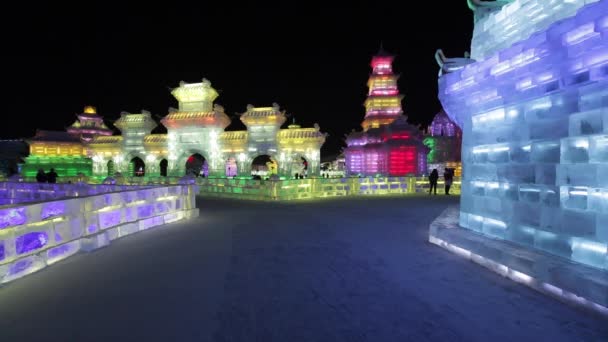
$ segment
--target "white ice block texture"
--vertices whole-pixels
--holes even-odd
[[[460,222],[462,226],[496,238],[508,240],[600,269],[608,270],[608,0],[602,0],[582,7],[570,17],[556,22],[528,38],[490,54],[482,61],[471,64],[456,72],[443,75],[439,81],[439,97],[448,115],[463,128],[463,172]],[[561,1],[564,9],[577,1]],[[515,1],[521,4],[533,2]]]
[[[471,57],[479,61],[522,40],[527,39],[532,34],[546,29],[554,22],[574,15],[578,9],[585,5],[599,0],[515,0],[499,9],[480,18],[475,22],[471,50]],[[565,36],[564,39],[572,40],[576,38],[575,33],[570,36]]]
[[[112,240],[156,226],[186,218],[199,216],[195,204],[196,186],[190,185],[147,187],[99,194],[102,188],[97,188],[97,195],[0,207],[0,285],[34,272],[81,251],[88,252],[109,245]],[[10,184],[1,184],[0,188],[12,191]],[[23,186],[13,184],[21,190]],[[111,191],[121,189],[107,188]]]

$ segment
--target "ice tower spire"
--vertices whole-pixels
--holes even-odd
[[[398,75],[393,74],[392,65],[394,56],[385,51],[381,42],[380,49],[377,54],[373,57],[371,62],[372,72],[368,81],[369,94],[364,104],[366,108],[365,120],[362,123],[362,128],[366,131],[370,128],[376,128],[391,123],[403,113],[401,105],[402,95],[400,95],[397,85]]]

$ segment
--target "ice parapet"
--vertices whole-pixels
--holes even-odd
[[[512,21],[511,29],[521,27],[534,32],[511,35],[499,43],[487,37],[487,44],[497,44],[484,50],[484,59],[442,76],[439,81],[439,97],[448,115],[463,128],[463,173],[460,222],[462,226],[492,237],[508,240],[601,269],[608,269],[608,5],[608,1],[531,1],[514,1],[486,19],[486,23],[478,21],[475,29],[494,32],[490,20]],[[527,8],[538,15],[538,7],[550,18],[543,25],[526,21],[533,19],[516,14]],[[478,33],[473,43],[473,50],[481,51],[475,40],[481,37]],[[512,11],[510,15],[500,13]]]
[[[0,208],[0,285],[41,269],[81,251],[91,251],[109,245],[112,240],[152,227],[198,215],[198,211],[195,207],[196,186],[187,185],[178,186],[144,187],[110,186],[91,186],[88,190],[92,195],[67,198],[59,192],[62,198],[21,204]],[[28,190],[27,195],[34,196],[39,191],[46,192],[46,187],[38,188],[24,188],[21,184],[1,183],[2,187],[8,194],[13,193],[15,189]],[[114,191],[107,194],[101,191]]]

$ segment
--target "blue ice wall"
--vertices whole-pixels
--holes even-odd
[[[463,146],[462,150],[463,172],[460,221],[461,226],[491,237],[508,240],[601,269],[608,269],[608,0],[604,0],[582,7],[575,15],[552,24],[548,28],[455,72],[443,75],[439,80],[439,97],[447,114],[463,128]]]

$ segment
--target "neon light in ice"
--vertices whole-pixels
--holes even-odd
[[[601,243],[594,242],[590,241],[583,241],[582,239],[574,238],[573,238],[571,243],[572,247],[572,248],[579,249],[584,249],[593,252],[597,253],[604,254],[608,253],[608,245]]]
[[[599,35],[599,32],[595,32],[595,24],[592,22],[580,26],[564,35],[564,43],[567,45],[572,45],[580,43],[588,39]]]

